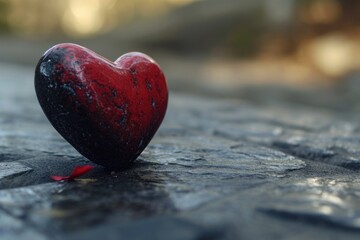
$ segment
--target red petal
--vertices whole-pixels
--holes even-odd
[[[69,178],[70,177],[62,176],[51,176],[51,179],[55,181],[59,181],[68,180]]]
[[[69,180],[74,179],[85,174],[94,168],[94,166],[88,165],[82,165],[84,166],[79,166],[75,167],[71,174],[70,173]]]
[[[86,165],[82,166],[78,166],[74,168],[70,175],[71,176],[51,176],[51,179],[56,180],[54,181],[59,181],[72,180],[76,178],[85,174],[94,168],[94,166],[89,165]]]

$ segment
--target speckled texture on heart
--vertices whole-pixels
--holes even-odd
[[[128,167],[140,154],[148,144],[161,124],[166,111],[168,98],[168,91],[165,78],[159,66],[149,57],[141,53],[129,53],[122,56],[113,63],[90,50],[75,44],[59,44],[48,50],[39,61],[35,73],[35,89],[39,102],[47,117],[54,127],[73,147],[90,160],[111,169],[120,169]]]

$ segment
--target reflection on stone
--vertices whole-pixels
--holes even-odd
[[[309,223],[321,223],[341,228],[348,228],[360,230],[360,205],[359,196],[353,193],[360,193],[360,181],[356,180],[341,179],[323,178],[315,177],[317,178],[309,178],[299,182],[279,187],[275,192],[277,193],[265,207],[259,208],[264,212],[274,216],[289,219],[299,219]]]

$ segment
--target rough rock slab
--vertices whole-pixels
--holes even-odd
[[[358,178],[360,162],[360,153],[357,149],[360,143],[359,124],[353,120],[340,118],[335,112],[306,107],[278,106],[264,106],[233,100],[215,99],[177,94],[171,94],[167,117],[156,136],[131,169],[120,172],[108,172],[99,166],[86,176],[73,182],[52,182],[49,175],[67,175],[75,165],[90,164],[56,133],[45,118],[35,99],[32,69],[0,65],[0,165],[0,219],[1,233],[9,239],[218,239],[343,239],[360,237],[360,190]]]

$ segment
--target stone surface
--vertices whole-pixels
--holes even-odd
[[[0,167],[0,233],[8,239],[265,239],[357,239],[360,234],[360,190],[359,179],[360,153],[357,149],[360,142],[359,123],[349,110],[345,116],[330,108],[319,108],[301,104],[266,104],[186,95],[171,93],[167,116],[156,136],[130,170],[110,173],[99,165],[90,173],[76,181],[59,183],[51,181],[50,175],[66,175],[77,165],[90,163],[55,132],[44,116],[36,100],[33,84],[33,70],[23,67],[0,64]]]
[[[11,178],[16,177],[19,175],[25,174],[26,173],[32,170],[32,169],[20,163],[16,162],[2,162],[4,163],[0,163],[0,179]]]

